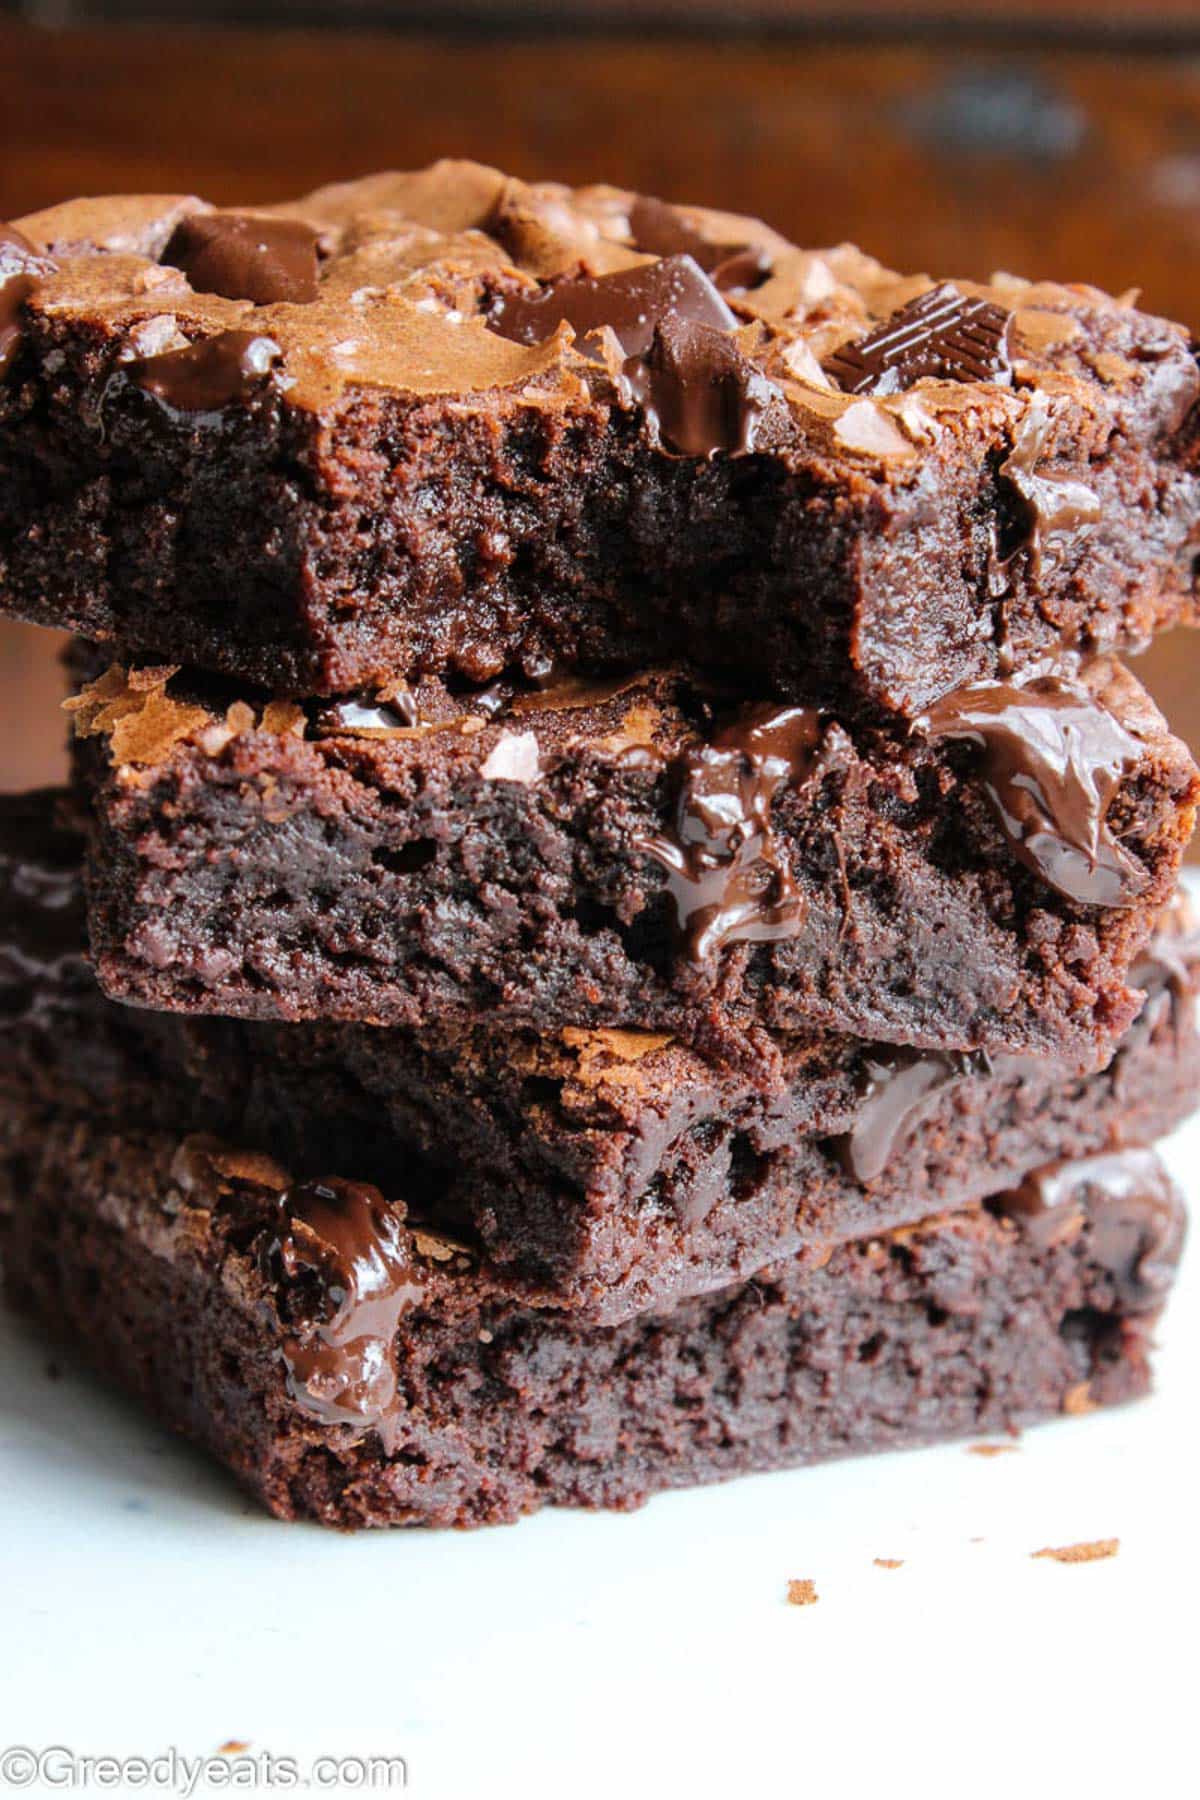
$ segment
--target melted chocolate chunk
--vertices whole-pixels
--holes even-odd
[[[280,360],[282,351],[272,338],[242,330],[228,330],[180,349],[127,364],[121,372],[133,383],[155,397],[170,411],[187,414],[211,414],[250,397]]]
[[[318,295],[317,232],[299,220],[257,218],[243,214],[218,213],[189,215],[176,227],[160,260],[183,271],[194,290],[258,304],[314,302]]]
[[[759,422],[778,392],[726,333],[688,322],[666,321],[659,326],[647,355],[628,359],[623,374],[631,397],[642,406],[651,432],[679,454],[709,458],[718,453],[741,455],[755,450]]]
[[[284,1304],[290,1330],[283,1352],[290,1390],[299,1405],[322,1422],[377,1430],[389,1449],[397,1381],[393,1342],[402,1312],[421,1298],[422,1287],[413,1267],[403,1209],[388,1204],[377,1188],[354,1181],[311,1181],[289,1188],[279,1196],[279,1223],[263,1254],[267,1279],[290,1284]]]
[[[771,825],[771,805],[781,787],[802,781],[818,763],[822,731],[819,715],[809,708],[760,705],[752,706],[714,736],[712,743],[682,751],[672,765],[678,783],[673,836],[641,840],[638,847],[666,870],[677,932],[693,963],[704,963],[730,943],[774,941],[795,936],[804,924],[804,902],[780,853]]]
[[[634,200],[629,217],[633,247],[641,252],[662,257],[689,255],[722,291],[746,290],[762,284],[771,272],[771,260],[764,248],[750,244],[722,244],[711,241],[695,230],[673,206],[653,197],[639,196]]]
[[[1185,1214],[1180,1197],[1156,1153],[1143,1149],[1129,1149],[1047,1164],[992,1203],[994,1209],[1018,1221],[1040,1249],[1068,1240],[1087,1227],[1091,1257],[1111,1274],[1119,1302],[1131,1311],[1158,1307],[1169,1291],[1182,1247]]]
[[[999,472],[1017,493],[1017,525],[997,548],[1001,564],[1010,560],[1020,549],[1028,550],[1033,572],[1039,574],[1047,557],[1057,553],[1062,539],[1086,530],[1100,519],[1100,504],[1094,492],[1068,473],[1037,467],[1049,437],[1050,420],[1043,395],[1035,395],[1028,413],[1015,436],[1012,450]]]
[[[1046,676],[1020,687],[1000,682],[975,684],[944,697],[920,722],[929,737],[967,740],[982,751],[984,784],[1015,855],[1058,892],[1080,904],[1109,907],[1129,906],[1147,886],[1148,876],[1111,833],[1106,822],[1108,807],[1125,776],[1137,766],[1143,754],[1136,740],[1086,690],[1058,677]]]
[[[35,246],[16,228],[0,220],[0,378],[4,375],[14,359],[21,335],[21,309],[33,291],[38,277],[55,272],[55,264],[39,253]]]
[[[1200,932],[1188,931],[1175,935],[1161,930],[1130,967],[1129,984],[1146,992],[1146,1001],[1131,1031],[1151,1035],[1164,1016],[1169,1016],[1177,1045],[1181,1044],[1187,1032],[1195,1029],[1195,1000],[1196,964],[1200,956]]]
[[[923,378],[1011,384],[1012,372],[1008,341],[1010,314],[987,300],[965,296],[953,284],[945,283],[918,297],[861,338],[838,348],[824,363],[824,370],[846,393],[884,395],[899,393]]]
[[[836,1148],[849,1173],[860,1182],[870,1182],[882,1174],[896,1149],[909,1138],[927,1109],[944,1089],[988,1071],[988,1060],[980,1053],[924,1051],[904,1046],[876,1046],[864,1056],[859,1105],[852,1128],[836,1142]]]
[[[520,293],[497,297],[486,321],[496,333],[528,346],[549,339],[562,322],[570,324],[585,355],[595,346],[595,334],[606,326],[614,332],[627,358],[641,357],[650,349],[657,327],[667,320],[684,320],[718,330],[735,330],[737,321],[710,280],[690,256],[671,256],[659,262],[598,277],[559,279],[534,298]]]
[[[416,698],[405,687],[384,701],[368,695],[348,697],[333,703],[321,711],[317,721],[318,732],[323,735],[383,735],[402,730],[412,730],[420,721]]]

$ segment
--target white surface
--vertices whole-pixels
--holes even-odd
[[[1050,1796],[1194,1796],[1197,1584],[1195,1420],[1200,1254],[1193,1250],[1161,1336],[1158,1391],[1146,1404],[1051,1425],[1025,1435],[1015,1453],[983,1459],[961,1445],[758,1478],[659,1499],[629,1517],[550,1512],[509,1530],[340,1536],[263,1517],[220,1474],[70,1367],[51,1381],[44,1348],[7,1318],[0,1329],[0,1742],[100,1754],[210,1753],[232,1738],[281,1756],[402,1753],[414,1796],[795,1795]],[[1037,1548],[1118,1536],[1118,1558],[1074,1567],[1030,1559]],[[1200,1201],[1200,1124],[1167,1146],[1172,1169]],[[799,1610],[784,1601],[789,1577],[813,1578],[820,1602]],[[903,1558],[897,1571],[876,1568],[874,1557]]]

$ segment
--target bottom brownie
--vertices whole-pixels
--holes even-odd
[[[1180,1200],[1152,1152],[1127,1150],[1048,1167],[987,1206],[837,1248],[821,1267],[781,1261],[747,1282],[612,1326],[586,1329],[564,1312],[519,1303],[453,1241],[406,1225],[403,1210],[364,1185],[333,1180],[296,1184],[268,1158],[203,1139],[109,1132],[10,1101],[1,1117],[5,1272],[10,1294],[81,1343],[97,1366],[226,1463],[274,1514],[343,1526],[506,1522],[549,1503],[629,1508],[659,1489],[846,1454],[1019,1425],[1062,1411],[1135,1397],[1148,1387],[1149,1332],[1172,1280],[1184,1229]]]

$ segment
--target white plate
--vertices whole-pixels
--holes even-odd
[[[221,1475],[71,1366],[52,1380],[45,1346],[9,1318],[0,1326],[0,1719],[5,1744],[119,1756],[210,1755],[231,1740],[294,1763],[310,1780],[315,1756],[404,1756],[410,1793],[422,1796],[754,1795],[871,1796],[1194,1795],[1197,1587],[1195,1417],[1199,1256],[1191,1256],[1161,1335],[1157,1393],[1146,1403],[1030,1431],[1013,1453],[984,1459],[959,1445],[749,1479],[657,1499],[633,1516],[551,1512],[512,1528],[469,1533],[335,1534],[266,1518]],[[1119,1537],[1118,1557],[1072,1567],[1030,1557],[1041,1546]],[[1200,1122],[1175,1136],[1165,1154],[1184,1186],[1200,1192]],[[106,1791],[217,1791],[179,1762],[168,1785]],[[814,1579],[820,1601],[800,1610],[784,1600],[789,1577]],[[24,1792],[53,1792],[67,1763],[60,1756]],[[0,1760],[0,1796],[19,1783],[25,1764]],[[341,1787],[365,1786],[351,1761]],[[74,1791],[99,1792],[104,1770]]]

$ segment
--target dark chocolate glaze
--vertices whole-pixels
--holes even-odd
[[[999,472],[1017,496],[1017,527],[997,549],[1002,564],[1022,549],[1028,551],[1033,572],[1039,574],[1047,557],[1053,555],[1060,541],[1090,527],[1100,519],[1100,505],[1094,492],[1068,472],[1038,466],[1050,435],[1050,417],[1043,396],[1035,393],[1026,416],[1015,435],[1012,449]]]
[[[279,1222],[264,1251],[264,1271],[270,1281],[287,1284],[283,1308],[290,1330],[283,1349],[290,1393],[303,1409],[324,1424],[344,1424],[378,1431],[386,1449],[391,1449],[389,1421],[396,1397],[397,1378],[393,1342],[402,1312],[420,1300],[423,1288],[414,1270],[403,1208],[390,1205],[375,1186],[332,1179],[308,1181],[285,1190],[279,1197]]]
[[[922,378],[1011,384],[1012,371],[1008,342],[1010,314],[990,301],[965,295],[951,283],[944,283],[915,299],[858,340],[843,345],[826,360],[824,369],[846,393],[884,395],[901,392]]]
[[[746,290],[761,284],[771,272],[771,259],[763,247],[745,243],[721,244],[709,240],[691,226],[674,206],[653,197],[639,196],[634,202],[629,215],[630,230],[634,247],[639,251],[664,258],[679,255],[689,255],[722,291]]]
[[[313,302],[318,294],[317,232],[299,220],[259,218],[235,213],[192,214],[177,225],[160,260],[183,271],[194,290],[262,304]]]
[[[323,735],[364,733],[373,734],[413,729],[419,722],[419,710],[415,697],[407,688],[398,690],[385,701],[368,695],[352,696],[337,701],[322,709],[317,720],[318,731]]]
[[[686,748],[671,763],[677,785],[673,835],[643,839],[638,848],[666,868],[678,935],[693,963],[704,963],[729,943],[774,941],[797,935],[803,923],[804,904],[778,846],[771,824],[772,803],[781,787],[803,781],[819,760],[822,732],[820,716],[810,708],[755,704],[715,734],[710,744]],[[629,755],[654,754],[638,749]]]
[[[851,1130],[835,1142],[838,1153],[854,1179],[867,1184],[883,1173],[894,1151],[909,1138],[926,1110],[944,1089],[989,1070],[987,1058],[980,1053],[921,1051],[911,1047],[882,1045],[873,1048],[864,1056],[860,1090],[860,1101]]]
[[[1110,1273],[1119,1301],[1130,1310],[1148,1310],[1161,1304],[1169,1290],[1182,1248],[1185,1220],[1182,1200],[1157,1155],[1151,1150],[1132,1148],[1047,1164],[991,1203],[993,1209],[1017,1220],[1040,1248],[1068,1239],[1087,1226],[1091,1258]]]
[[[14,360],[21,334],[21,309],[33,290],[38,276],[54,272],[55,266],[15,227],[0,220],[0,379]]]
[[[570,324],[586,353],[589,340],[605,326],[613,331],[627,359],[644,356],[652,344],[656,328],[668,319],[682,320],[720,330],[734,330],[738,322],[712,283],[691,256],[672,256],[655,263],[604,276],[558,279],[535,297],[522,294],[499,295],[489,313],[487,323],[501,335],[521,343],[534,344],[550,338],[562,321]]]
[[[641,405],[651,432],[680,454],[705,457],[720,453],[743,455],[756,449],[759,423],[778,391],[743,353],[727,333],[688,321],[666,320],[659,327],[646,355],[628,359],[623,374],[631,397]]]
[[[982,752],[984,782],[1003,829],[1017,856],[1058,892],[1082,904],[1109,907],[1129,906],[1146,887],[1148,876],[1110,832],[1106,820],[1109,805],[1124,776],[1136,766],[1142,754],[1136,740],[1085,689],[1057,676],[1043,676],[1020,686],[999,682],[981,683],[958,690],[937,703],[919,724],[930,737],[968,740]]]
[[[191,415],[217,414],[230,405],[248,399],[260,386],[283,354],[273,339],[247,330],[229,330],[201,340],[184,348],[129,363],[120,373],[159,401],[169,411]]]

